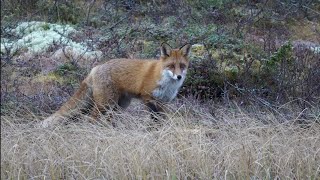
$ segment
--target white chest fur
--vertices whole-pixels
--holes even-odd
[[[161,78],[158,82],[158,87],[154,90],[153,90],[152,94],[155,99],[165,102],[168,102],[174,99],[176,96],[180,87],[181,87],[186,76],[186,70],[182,73],[182,77],[179,81],[177,78],[177,75],[174,75],[170,70],[166,69],[164,70],[163,70]]]

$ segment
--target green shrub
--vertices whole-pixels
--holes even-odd
[[[52,22],[69,23],[76,24],[80,22],[80,21],[84,21],[84,17],[86,16],[86,7],[84,3],[80,1],[74,1],[76,0],[69,1],[65,1],[43,0],[36,0],[20,1],[16,0],[10,1],[4,0],[6,1],[1,2],[3,7],[1,7],[1,14],[5,19],[9,21],[13,19],[13,17],[21,19],[29,17],[35,20],[36,19],[47,20],[45,21]]]
[[[72,85],[73,87],[79,84],[79,82],[81,82],[87,74],[87,72],[83,69],[78,66],[75,63],[69,62],[66,63],[61,65],[57,67],[55,71],[52,72],[54,76],[55,76],[59,79],[62,79],[62,83],[68,85]]]

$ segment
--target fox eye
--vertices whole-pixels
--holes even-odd
[[[174,64],[170,64],[168,67],[171,69],[174,69],[175,68]]]
[[[187,68],[186,67],[186,65],[184,64],[180,64],[180,68],[183,69]]]

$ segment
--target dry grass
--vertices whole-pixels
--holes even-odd
[[[103,126],[98,124],[91,124],[86,121],[59,126],[49,129],[44,129],[33,126],[38,122],[35,117],[29,120],[12,116],[1,116],[1,179],[159,179],[273,179],[277,178],[286,179],[318,179],[320,174],[320,132],[319,117],[319,109],[299,111],[295,109],[286,108],[283,112],[276,112],[255,106],[243,108],[233,105],[229,107],[221,106],[212,107],[194,102],[184,103],[175,104],[177,111],[170,114],[170,118],[157,130],[147,131],[148,115],[142,111],[140,106],[134,106],[126,112],[122,112],[114,116],[117,121],[116,127]],[[296,124],[299,119],[311,122],[304,126]]]

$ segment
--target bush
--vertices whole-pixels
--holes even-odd
[[[249,54],[244,56],[238,56],[235,54],[228,54],[228,51],[222,51],[217,54],[217,59],[208,58],[193,60],[191,62],[191,66],[188,72],[188,77],[181,91],[182,94],[191,94],[200,99],[212,99],[216,97],[222,97],[227,99],[236,97],[241,99],[246,102],[251,98],[255,99],[255,97],[264,98],[271,102],[279,104],[298,98],[302,99],[309,102],[317,102],[319,95],[319,86],[316,82],[320,80],[319,72],[316,67],[320,65],[316,59],[320,58],[318,54],[306,49],[301,52],[296,52],[289,41],[281,47],[267,59],[258,59],[254,56]]]
[[[262,98],[271,103],[279,103],[289,101],[295,98],[301,98],[307,101],[315,101],[319,95],[318,77],[319,57],[318,46],[314,45],[314,50],[305,47],[298,50],[294,40],[306,37],[306,41],[315,41],[318,36],[317,32],[318,22],[313,18],[314,12],[319,6],[315,3],[310,1],[295,3],[296,2],[232,1],[211,0],[205,1],[173,0],[169,1],[93,1],[88,2],[80,1],[45,1],[41,0],[19,1],[9,1],[3,0],[1,8],[2,21],[1,34],[1,42],[9,42],[19,38],[9,30],[16,21],[20,22],[26,19],[75,24],[79,26],[72,26],[78,31],[70,36],[70,40],[80,45],[86,44],[89,50],[102,52],[101,58],[93,58],[89,61],[71,57],[76,64],[65,64],[54,70],[49,68],[51,77],[65,78],[53,85],[58,87],[55,93],[59,96],[64,90],[68,93],[58,100],[50,100],[56,105],[73,92],[74,86],[86,76],[81,67],[90,67],[97,63],[114,58],[150,58],[159,57],[159,47],[162,42],[168,42],[173,46],[178,47],[188,42],[200,45],[198,50],[193,52],[188,76],[180,93],[186,95],[193,95],[204,100],[211,99],[223,99],[227,101],[231,99],[250,100]],[[47,75],[41,71],[36,73],[32,73],[36,63],[43,54],[31,58],[34,63],[25,63],[25,47],[15,53],[11,53],[7,50],[1,54],[2,70],[9,75],[1,85],[8,88],[2,88],[2,97],[1,102],[9,101],[22,103],[29,102],[30,98],[23,99],[24,94],[19,91],[20,85],[36,76],[41,77]],[[17,58],[29,73],[27,79],[17,80],[10,75],[21,71],[16,62]],[[306,32],[291,31],[302,25],[291,27],[301,21],[308,24]],[[51,54],[59,44],[54,43],[47,51]],[[40,29],[48,31],[50,23],[45,23]],[[42,92],[41,98],[35,96],[32,101],[51,95]],[[291,7],[300,14],[295,14],[285,7]],[[311,21],[303,20],[304,13]],[[291,43],[283,44],[290,39]],[[77,69],[80,62],[81,68]],[[12,70],[7,69],[9,65]]]

